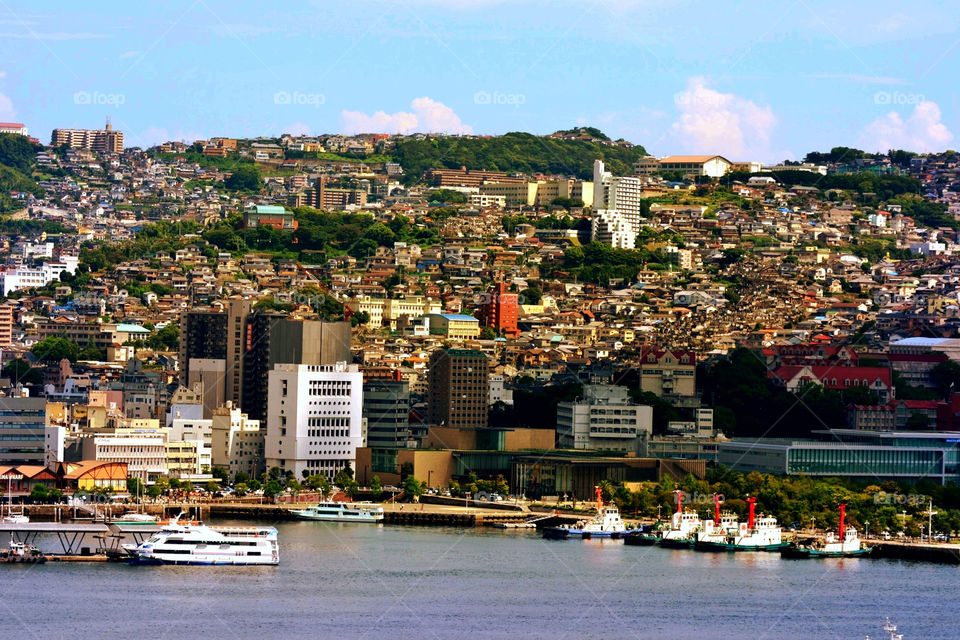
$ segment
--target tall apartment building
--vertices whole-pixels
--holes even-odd
[[[362,407],[363,383],[362,374],[356,366],[341,362],[334,365],[310,365],[278,364],[269,375],[267,429],[265,439],[266,466],[293,472],[298,479],[305,474],[323,474],[331,478],[346,465],[356,468],[356,448],[364,446]]]
[[[334,209],[342,209],[349,205],[364,206],[367,202],[367,194],[364,190],[355,189],[335,188],[326,186],[326,176],[321,176],[316,182],[313,188],[306,192],[306,204],[312,207],[325,210]]]
[[[45,456],[46,398],[12,397],[2,397],[0,401],[0,438],[3,442],[0,446],[0,465],[44,464]]]
[[[253,478],[257,477],[266,469],[264,446],[265,431],[258,420],[252,420],[237,407],[228,402],[225,406],[215,409],[211,421],[212,466],[227,468],[232,479],[237,473],[242,472]]]
[[[652,434],[652,406],[632,404],[626,387],[611,385],[584,385],[583,400],[575,402],[559,402],[557,408],[557,447],[569,449],[587,449],[628,452],[639,452],[645,439]]]
[[[641,221],[640,211],[643,186],[642,179],[632,176],[617,177],[606,171],[603,161],[596,160],[594,164],[593,197],[593,211],[612,210],[624,216],[627,221],[636,231],[640,231]]]
[[[0,347],[10,346],[13,341],[14,306],[10,304],[0,304]]]
[[[489,363],[486,355],[482,351],[465,349],[440,349],[433,352],[429,360],[428,381],[428,419],[432,424],[455,428],[486,428],[488,424]]]
[[[51,146],[58,147],[65,145],[71,148],[91,150],[101,152],[122,153],[124,149],[123,132],[113,130],[112,125],[108,122],[103,130],[67,129],[53,129],[51,137]]]
[[[480,326],[488,326],[508,337],[514,337],[519,335],[518,324],[518,294],[508,292],[508,284],[500,282],[495,285],[485,296],[478,309],[478,318]]]
[[[627,249],[632,249],[636,247],[636,241],[638,234],[638,230],[628,217],[616,211],[604,210],[594,210],[591,220],[591,241],[608,244],[616,248]]]
[[[410,391],[408,382],[401,380],[369,379],[363,384],[363,415],[366,421],[367,446],[373,448],[384,448],[393,449],[405,447],[410,432]]]
[[[242,361],[242,386],[240,406],[252,419],[264,421],[267,416],[267,395],[263,392],[267,389],[269,372],[278,364],[332,365],[338,362],[348,362],[353,358],[350,350],[351,330],[349,322],[325,322],[318,320],[305,320],[291,318],[278,313],[258,313],[249,315],[246,322],[246,339]]]

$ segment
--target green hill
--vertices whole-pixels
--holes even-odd
[[[601,159],[615,175],[633,175],[632,163],[647,153],[642,146],[624,147],[583,140],[564,140],[518,132],[512,132],[501,136],[486,138],[441,137],[422,140],[399,140],[390,154],[402,165],[409,181],[418,179],[425,170],[432,168],[459,168],[464,165],[469,169],[495,170],[509,172],[564,174],[587,179],[591,178],[594,159]]]
[[[41,196],[44,190],[29,176],[35,164],[36,148],[25,136],[14,134],[5,133],[0,135],[0,213],[19,210],[23,206],[9,196],[11,191],[28,192]]]

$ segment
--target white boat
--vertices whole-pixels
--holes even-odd
[[[8,486],[7,493],[8,499],[7,510],[7,514],[0,518],[0,523],[5,524],[26,524],[30,522],[29,517],[23,513],[23,508],[21,505],[19,512],[14,512],[12,504],[12,476],[8,475]]]
[[[730,535],[735,535],[740,528],[738,518],[735,514],[728,512],[720,513],[721,496],[714,494],[715,514],[713,520],[706,520],[697,535],[696,539],[697,543],[706,543],[708,542],[719,543],[725,542]]]
[[[122,525],[156,525],[160,523],[157,517],[147,514],[139,513],[127,513],[112,521],[111,524]]]
[[[181,523],[176,519],[162,527],[160,531],[139,545],[125,544],[123,548],[131,558],[131,563],[138,564],[228,565],[275,565],[279,564],[278,533],[275,527],[212,527],[199,523]]]
[[[697,532],[701,529],[702,525],[698,513],[682,509],[683,491],[675,491],[677,506],[676,512],[672,515],[670,527],[662,532],[660,542],[662,547],[687,548],[693,545],[696,539]]]
[[[756,498],[750,497],[747,501],[749,505],[749,518],[747,523],[740,523],[738,530],[730,530],[722,540],[698,540],[695,545],[696,549],[704,551],[778,551],[790,545],[782,540],[782,530],[774,517],[766,516],[755,517],[755,508]]]
[[[339,522],[368,522],[372,523],[381,522],[384,518],[384,510],[381,505],[367,502],[356,503],[340,502],[327,502],[308,507],[304,509],[290,511],[300,519]]]
[[[622,538],[626,530],[626,526],[623,522],[616,506],[603,504],[601,488],[597,487],[596,491],[597,501],[597,512],[594,517],[589,520],[581,520],[572,525],[564,525],[544,528],[543,532],[544,538],[559,539],[576,538],[589,539],[595,537],[602,538],[607,537],[617,539]]]

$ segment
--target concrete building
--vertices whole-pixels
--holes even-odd
[[[9,304],[0,304],[0,347],[5,347],[11,345],[13,340],[14,306]]]
[[[480,334],[480,325],[478,319],[472,316],[460,314],[428,314],[424,316],[429,322],[429,331],[431,335],[439,335],[454,340],[459,340],[475,338]]]
[[[248,228],[254,228],[262,226],[272,227],[273,229],[290,231],[298,229],[298,225],[293,212],[281,206],[265,205],[253,205],[244,209],[243,220],[244,226]]]
[[[695,378],[696,368],[696,356],[693,352],[674,350],[664,350],[653,348],[643,349],[640,358],[641,363],[640,376],[641,391],[652,392],[659,397],[682,397],[691,398],[696,396]]]
[[[180,374],[180,384],[190,386],[197,382],[203,382],[205,393],[205,410],[210,411],[228,401],[239,404],[242,393],[242,357],[247,344],[246,320],[252,309],[252,302],[248,300],[230,300],[223,312],[208,310],[204,311],[196,310],[185,313],[181,318],[180,328],[181,332],[179,352]]]
[[[486,428],[488,424],[489,376],[489,363],[486,355],[482,351],[463,349],[448,349],[435,350],[430,357],[428,375],[428,419],[431,424],[455,428]]]
[[[495,285],[485,296],[478,309],[477,320],[481,326],[490,327],[501,334],[508,337],[515,337],[519,334],[518,325],[518,294],[509,292],[507,284],[500,282]]]
[[[153,484],[159,477],[167,475],[167,455],[165,434],[155,431],[141,432],[135,429],[118,429],[112,434],[94,435],[83,438],[83,459],[127,464],[128,476],[139,479],[145,484]]]
[[[643,188],[643,182],[640,178],[632,176],[616,177],[606,170],[602,161],[596,159],[594,163],[593,196],[592,204],[594,212],[602,210],[614,211],[622,215],[627,224],[635,231],[639,232],[641,225],[641,204]]]
[[[24,124],[20,123],[2,122],[4,123],[0,123],[0,133],[9,133],[27,136],[28,134],[28,129]]]
[[[719,178],[731,170],[732,162],[718,155],[694,155],[684,156],[666,156],[659,160],[659,171],[680,171],[686,176]]]
[[[46,406],[47,402],[45,398],[14,397],[2,397],[0,401],[0,438],[3,442],[0,448],[0,464],[14,465],[23,464],[44,464],[46,441]]]
[[[398,329],[398,323],[404,319],[411,320],[430,314],[440,314],[443,309],[441,301],[422,296],[406,296],[399,298],[383,298],[367,296],[357,296],[348,301],[355,312],[367,312],[370,317],[366,327],[373,328],[388,327],[393,330]]]
[[[386,380],[370,379],[363,384],[363,416],[366,421],[367,446],[373,448],[404,448],[410,436],[410,390],[408,381],[398,380]]]
[[[124,149],[124,132],[112,130],[112,125],[108,122],[103,130],[67,129],[53,129],[50,146],[57,147],[65,146],[76,149],[85,149],[100,152],[122,153]]]
[[[591,218],[591,241],[599,242],[623,249],[636,249],[636,240],[638,233],[636,223],[631,221],[629,217],[616,211],[606,210],[595,210]]]
[[[265,431],[258,420],[252,420],[237,407],[229,403],[214,410],[211,420],[211,458],[213,466],[228,469],[231,480],[241,471],[253,478],[258,477],[265,469]]]
[[[334,365],[277,364],[269,374],[267,429],[265,440],[266,467],[293,471],[297,478],[303,477],[304,470],[309,474],[325,474],[329,479],[348,464],[355,468],[356,448],[363,446],[362,415],[362,375],[356,366],[341,362]]]
[[[559,402],[557,409],[557,447],[567,449],[588,449],[639,453],[644,439],[652,433],[652,406],[632,404],[626,387],[611,385],[585,385],[582,400],[574,402]]]

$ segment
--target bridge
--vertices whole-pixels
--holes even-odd
[[[110,525],[102,523],[78,523],[68,524],[52,522],[13,524],[0,523],[0,541],[7,539],[32,545],[49,552],[50,541],[55,539],[59,545],[53,552],[65,555],[86,555],[99,549],[110,550],[118,550],[121,543],[126,539],[139,544],[161,529],[156,525]]]

